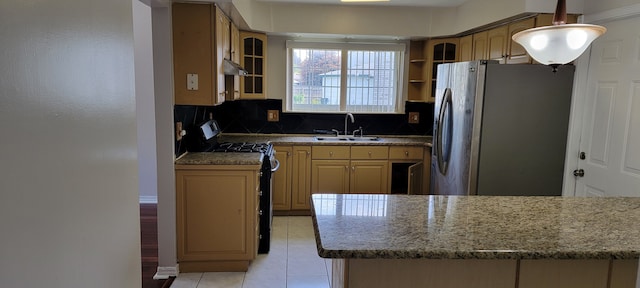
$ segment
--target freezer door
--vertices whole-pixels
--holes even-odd
[[[470,156],[472,148],[472,141],[474,119],[476,82],[478,77],[478,68],[480,61],[445,64],[438,65],[438,76],[436,86],[436,99],[434,115],[434,131],[432,155],[432,180],[431,193],[442,195],[467,195],[469,191],[469,176]]]
[[[562,189],[567,136],[573,84],[574,67],[570,65],[562,65],[555,74],[550,67],[541,65],[489,65],[487,69],[483,111],[477,191],[477,195],[562,195]]]

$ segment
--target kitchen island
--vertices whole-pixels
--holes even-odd
[[[519,287],[636,287],[640,249],[640,198],[503,197],[482,196],[392,195],[367,195],[313,194],[312,199],[312,216],[319,256],[333,259],[331,287]]]

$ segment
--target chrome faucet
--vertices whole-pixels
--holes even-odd
[[[361,125],[358,129],[353,131],[353,137],[356,137],[356,134],[358,133],[361,135],[358,137],[363,137],[363,129]]]
[[[347,119],[349,118],[351,119],[351,123],[354,123],[354,117],[352,113],[348,112],[347,113],[345,116],[345,120],[344,135],[348,135],[348,124]]]

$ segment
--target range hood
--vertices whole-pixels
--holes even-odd
[[[242,66],[227,59],[224,59],[223,67],[225,76],[226,75],[235,75],[246,76],[248,73]]]

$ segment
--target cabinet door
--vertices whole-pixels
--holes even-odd
[[[321,193],[334,193],[343,194],[349,192],[349,160],[312,160],[311,192],[312,194]]]
[[[486,31],[482,31],[484,32],[480,32],[473,34],[473,60],[484,60],[488,58],[487,51],[488,32]]]
[[[174,100],[177,105],[214,105],[215,73],[212,65],[215,61],[213,50],[213,34],[214,6],[205,4],[174,3],[172,7],[173,53],[174,83]],[[197,84],[187,84],[193,82],[197,77]]]
[[[447,38],[445,39],[432,39],[428,41],[427,46],[427,86],[426,92],[427,94],[426,102],[435,102],[435,92],[437,77],[437,67],[439,64],[456,62],[457,58],[457,49],[459,42],[459,38]]]
[[[257,237],[255,233],[255,204],[256,172],[250,171],[221,171],[199,170],[176,170],[176,196],[178,261],[234,260],[252,260],[255,252],[254,242]]]
[[[231,50],[230,50],[232,62],[236,63],[240,63],[240,39],[239,30],[237,26],[233,23],[231,23]],[[228,94],[227,96],[231,99],[234,100],[240,99],[240,75],[234,75],[232,76],[227,76],[233,79],[233,83],[226,87]]]
[[[220,104],[224,102],[226,97],[224,66],[224,59],[230,59],[230,22],[226,15],[224,15],[220,9],[216,9],[216,33],[215,37],[216,41],[216,62],[214,63],[216,79],[217,79],[216,86],[216,104]]]
[[[310,209],[311,181],[311,146],[293,146],[292,167],[292,171],[296,171],[292,175],[292,198],[291,209],[296,210],[306,210]]]
[[[473,35],[466,35],[468,36],[461,37],[460,40],[459,46],[458,61],[462,62],[466,61],[470,61],[473,60]]]
[[[511,39],[512,36],[517,33],[534,27],[535,25],[535,18],[531,18],[509,24],[508,29],[508,41],[509,45],[507,53],[506,63],[508,64],[531,63],[531,59],[524,48],[519,44]]]
[[[367,194],[384,194],[388,193],[388,168],[389,166],[388,161],[368,161],[364,160],[362,161],[351,161],[350,189],[350,193]]]
[[[423,168],[424,166],[422,162],[413,165],[409,167],[408,176],[409,174],[408,185],[408,194],[415,195],[422,194],[423,188]]]
[[[266,55],[267,43],[267,38],[265,34],[257,33],[254,32],[240,31],[241,53],[241,65],[247,70],[248,74],[240,78],[241,99],[266,99],[266,69],[267,59]]]
[[[431,174],[431,147],[425,147],[424,151],[423,170],[423,181],[422,188],[423,186],[422,194],[426,195],[430,194]]]
[[[291,202],[292,168],[291,170],[292,162],[292,156],[293,150],[291,146],[274,146],[275,154],[276,159],[279,161],[280,165],[279,169],[272,176],[273,181],[272,188],[272,196],[273,210],[287,211],[291,209]]]
[[[511,39],[507,39],[508,35],[508,27],[505,25],[489,30],[487,35],[488,37],[487,41],[488,49],[488,58],[492,60],[498,60],[500,64],[504,64],[506,59],[507,50],[507,46],[510,40]]]

